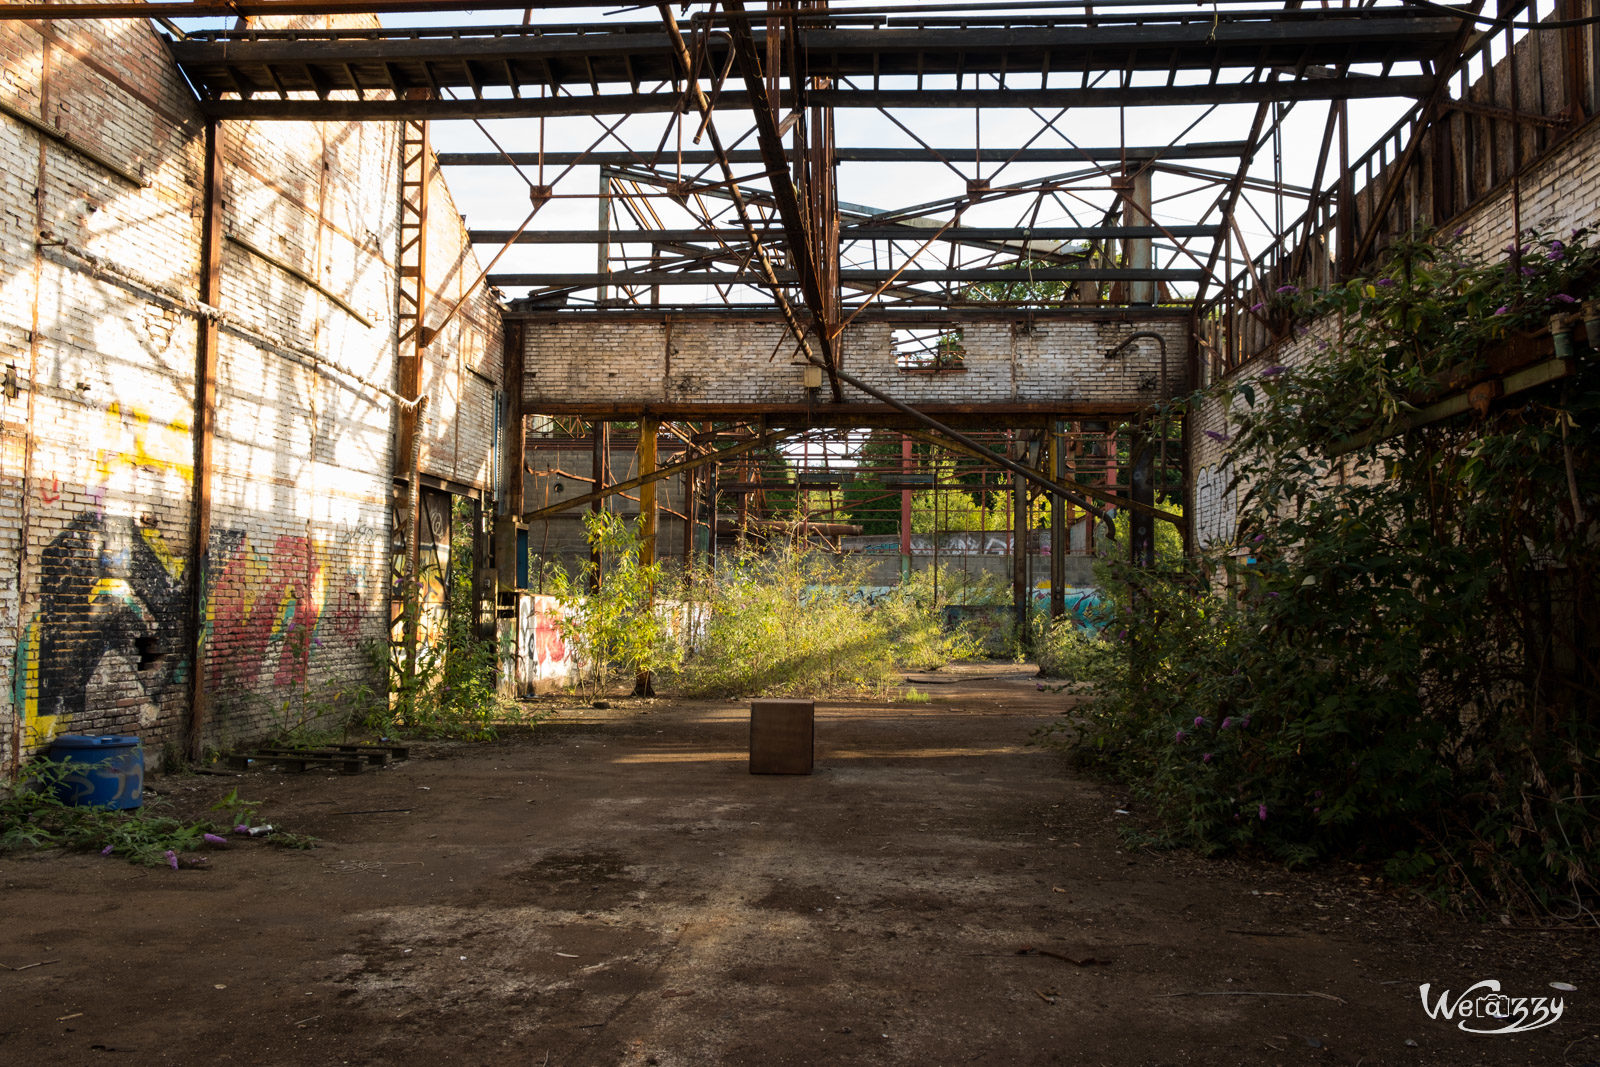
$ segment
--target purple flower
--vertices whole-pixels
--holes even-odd
[[[1230,441],[1230,437],[1223,433],[1213,430],[1205,430],[1205,435],[1214,441],[1225,444]]]
[[[1188,736],[1184,730],[1180,729],[1175,732],[1175,742],[1180,743],[1184,742]]]
[[[206,832],[203,836],[204,841],[210,844],[218,846],[222,846],[227,844],[226,839],[217,835]]]
[[[1202,762],[1209,764],[1213,758],[1213,754],[1208,752],[1202,755]]]
[[[1565,251],[1565,245],[1560,239],[1553,239],[1550,243],[1550,245],[1552,252],[1560,253]]]
[[[1509,306],[1505,305],[1502,305],[1495,310],[1493,314],[1497,316],[1504,315],[1509,312]]]
[[[1557,261],[1563,259],[1564,257],[1563,253],[1557,250],[1553,250],[1547,254],[1546,257],[1548,261]]]
[[[108,845],[102,849],[100,854],[103,856],[111,856],[114,850],[114,846]]]
[[[233,832],[236,834],[249,834],[251,828],[246,824],[241,823],[235,826]]]
[[[1316,807],[1312,810],[1314,815],[1320,815],[1320,807]]]
[[[1249,310],[1252,312],[1258,312],[1264,309],[1265,305],[1263,302],[1258,302],[1251,306]]]
[[[1293,294],[1299,292],[1299,287],[1292,285],[1282,285],[1276,289],[1276,294]]]
[[[1568,294],[1564,293],[1557,293],[1551,298],[1558,302],[1570,304],[1577,302],[1575,298]]]
[[[1314,791],[1313,795],[1315,799],[1320,799],[1323,797],[1323,793],[1320,789]]]
[[[1219,727],[1220,730],[1227,730],[1232,724],[1232,717],[1225,717],[1222,721]]]
[[[164,855],[169,866],[174,870],[179,869],[179,862],[175,851],[169,849],[165,851]]]
[[[1251,723],[1251,717],[1247,715],[1241,718],[1240,725],[1243,728],[1248,728]]]
[[[1396,284],[1392,278],[1379,278],[1375,283],[1376,286],[1381,287],[1392,287]]]
[[[1530,277],[1534,276],[1537,272],[1534,268],[1528,267],[1521,267],[1520,272],[1523,276]]]
[[[1276,365],[1265,368],[1261,373],[1261,376],[1266,377],[1273,376],[1284,373],[1288,368],[1282,365]]]
[[[1270,598],[1277,598],[1281,595],[1275,591],[1269,591],[1266,595]]]
[[[1252,543],[1262,543],[1265,539],[1265,535],[1261,533],[1257,533],[1252,539]]]
[[[1268,817],[1267,806],[1263,803],[1258,806],[1258,812],[1257,812],[1259,820],[1266,821]]]
[[[1193,721],[1193,725],[1197,728],[1202,728],[1205,724],[1205,719],[1201,716],[1196,716]]]

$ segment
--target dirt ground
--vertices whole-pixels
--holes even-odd
[[[916,682],[929,703],[822,703],[817,710],[817,772],[804,778],[748,774],[746,704],[662,701],[559,714],[559,722],[488,745],[422,744],[405,763],[360,775],[152,776],[146,786],[195,811],[236,787],[274,824],[320,837],[320,848],[299,853],[248,840],[212,853],[207,870],[145,869],[91,855],[0,856],[0,1063],[499,1064],[1582,1064],[1600,1061],[1595,934],[1461,923],[1340,869],[1303,873],[1129,846],[1120,833],[1127,799],[1027,741],[1063,707],[1019,666],[969,666]],[[1474,1036],[1424,1014],[1418,984],[1460,992],[1487,978],[1513,996],[1561,996],[1565,1012],[1555,1025],[1516,1036]]]

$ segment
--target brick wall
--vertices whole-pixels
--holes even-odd
[[[1574,227],[1593,226],[1600,217],[1600,121],[1592,121],[1521,178],[1519,211],[1522,227],[1560,236]],[[1226,445],[1206,432],[1231,438],[1229,413],[1220,402],[1207,401],[1191,420],[1189,463],[1195,479],[1194,519],[1199,543],[1232,542],[1239,490],[1226,491],[1233,472],[1225,457]],[[1511,192],[1508,188],[1480,205],[1452,225],[1450,232],[1459,231],[1467,249],[1492,256],[1513,240]],[[1312,359],[1334,337],[1334,323],[1319,323],[1299,338],[1287,342],[1235,371],[1231,380],[1248,382],[1273,363],[1294,367]]]
[[[189,711],[191,587],[203,565],[191,542],[195,481],[194,405],[204,162],[203,127],[186,86],[144,20],[0,25],[0,98],[138,177],[138,186],[10,117],[0,115],[0,368],[15,368],[17,396],[0,395],[0,699],[1,771],[61,732],[139,733],[153,761],[182,738]],[[205,606],[212,717],[206,743],[232,745],[346,701],[356,687],[383,685],[365,646],[385,640],[393,404],[367,383],[394,386],[399,142],[395,125],[224,124],[222,306]],[[428,469],[471,486],[488,488],[487,438],[500,359],[498,325],[481,291],[429,353],[442,369],[423,388],[454,391],[428,425]],[[459,250],[465,239],[444,191],[437,246]],[[464,292],[478,271],[466,258],[465,275],[442,284]]]
[[[806,399],[792,339],[782,321],[718,320],[608,320],[601,316],[569,320],[530,319],[526,328],[524,402],[530,412],[563,413],[595,404],[625,408],[668,403],[691,411],[695,405],[798,404]],[[1147,340],[1137,342],[1120,358],[1108,361],[1103,354],[1136,331],[1155,330],[1166,339],[1168,393],[1182,392],[1188,340],[1185,320],[1170,317],[1130,322],[1106,319],[1042,320],[1029,327],[1008,321],[969,323],[962,327],[963,371],[937,374],[909,372],[896,367],[891,326],[881,323],[850,326],[842,337],[844,368],[873,387],[912,404],[1142,405],[1155,400],[1162,374],[1159,345]],[[846,402],[872,402],[866,395],[846,386]]]

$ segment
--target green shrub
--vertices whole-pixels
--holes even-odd
[[[699,574],[693,582],[701,619],[692,654],[684,659],[674,681],[685,695],[720,696],[778,693],[797,695],[850,691],[884,692],[902,668],[932,669],[975,649],[971,641],[942,629],[938,606],[916,596],[910,588],[899,588],[869,600],[864,594],[868,568],[866,562],[776,542],[764,549],[747,548],[724,559],[714,573]]]
[[[641,566],[639,562],[640,530],[638,523],[630,525],[613,513],[604,511],[584,515],[586,538],[599,553],[599,563],[586,559],[576,576],[552,564],[546,568],[546,585],[564,609],[557,621],[562,637],[582,667],[576,684],[591,695],[606,693],[617,668],[632,676],[645,672],[671,671],[680,653],[669,613],[675,591],[660,561]],[[593,591],[596,574],[602,577],[598,592]]]
[[[1237,545],[1219,546],[1196,561],[1146,574],[1114,566],[1111,654],[1095,659],[1098,696],[1071,725],[1076,750],[1128,779],[1165,820],[1175,838],[1211,850],[1258,846],[1291,863],[1336,854],[1382,861],[1394,878],[1419,879],[1437,897],[1465,908],[1568,908],[1595,895],[1600,810],[1592,787],[1600,745],[1593,695],[1600,690],[1600,552],[1600,366],[1585,356],[1562,386],[1530,392],[1481,413],[1392,434],[1390,423],[1447,392],[1439,383],[1482,376],[1484,357],[1581,299],[1600,262],[1575,240],[1528,242],[1516,264],[1486,262],[1423,244],[1405,244],[1382,273],[1295,301],[1301,316],[1342,316],[1342,332],[1312,364],[1222,383],[1213,395],[1234,408],[1230,456],[1241,494]]]

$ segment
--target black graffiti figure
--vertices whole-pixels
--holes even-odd
[[[42,553],[41,605],[38,617],[38,715],[64,717],[67,724],[87,710],[87,686],[106,655],[119,652],[129,658],[147,699],[155,704],[172,679],[184,621],[184,592],[133,521],[86,513],[73,520]]]

